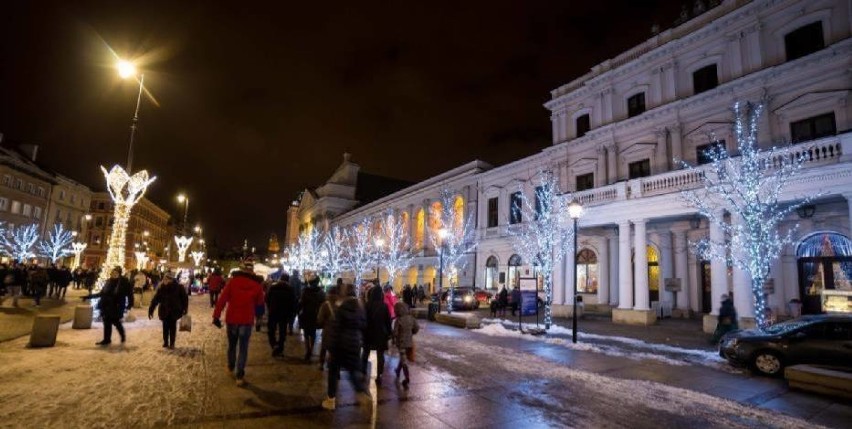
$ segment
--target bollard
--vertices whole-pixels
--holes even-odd
[[[72,329],[91,329],[93,320],[93,308],[91,305],[84,304],[75,306],[74,319],[72,325]]]
[[[60,319],[60,315],[38,315],[35,316],[30,339],[30,347],[52,347],[55,345]]]

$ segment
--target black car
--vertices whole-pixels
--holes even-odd
[[[773,376],[782,374],[785,366],[797,364],[818,364],[832,366],[852,366],[852,315],[831,315],[826,314],[805,316],[770,326],[763,331],[757,330],[734,331],[723,336],[720,343],[719,355],[736,365],[747,366],[759,373]]]
[[[473,289],[468,287],[457,287],[453,289],[452,310],[473,310],[479,308],[480,304]]]

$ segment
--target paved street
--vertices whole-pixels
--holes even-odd
[[[830,399],[788,391],[783,381],[751,376],[708,358],[705,352],[688,353],[676,348],[660,350],[661,359],[647,357],[655,354],[639,345],[588,333],[581,348],[569,345],[559,328],[547,338],[521,336],[495,323],[475,332],[425,322],[416,338],[418,349],[409,390],[393,383],[392,371],[386,368],[386,383],[381,389],[372,384],[373,407],[357,406],[354,393],[343,377],[336,412],[323,411],[319,405],[325,393],[325,374],[318,371],[316,359],[309,365],[301,362],[302,346],[298,336],[289,336],[285,358],[272,358],[263,333],[253,335],[245,387],[239,389],[225,370],[225,334],[209,324],[210,309],[204,296],[191,297],[191,313],[195,322],[193,333],[179,332],[176,351],[162,350],[159,321],[146,319],[127,324],[128,343],[103,349],[94,345],[101,335],[99,323],[94,330],[70,330],[70,324],[62,325],[57,346],[50,349],[27,349],[27,337],[0,343],[0,376],[5,382],[0,394],[0,427],[155,427],[168,425],[189,428],[261,427],[412,427],[424,428],[523,427],[743,427],[842,427],[852,420],[852,407]],[[389,366],[395,365],[396,357],[391,355]]]

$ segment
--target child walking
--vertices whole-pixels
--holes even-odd
[[[408,306],[402,302],[398,302],[394,305],[394,309],[397,316],[393,330],[393,337],[396,345],[399,351],[399,362],[395,370],[396,378],[399,379],[401,371],[404,372],[405,378],[401,384],[407,389],[411,378],[407,361],[414,358],[414,348],[413,335],[419,331],[419,325],[416,319],[410,314]]]

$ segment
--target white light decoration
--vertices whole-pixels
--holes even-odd
[[[140,270],[144,269],[146,264],[149,259],[146,252],[142,251],[135,251],[134,253],[137,263],[137,269]]]
[[[178,250],[178,262],[185,262],[187,249],[189,248],[194,238],[190,236],[174,236],[174,240],[177,246]]]
[[[380,230],[384,243],[381,254],[383,264],[388,273],[388,282],[392,285],[397,274],[410,266],[412,258],[410,251],[410,245],[407,227],[398,214],[393,210],[388,210],[381,219]]]
[[[698,172],[703,181],[703,188],[684,191],[682,195],[686,202],[713,223],[719,226],[730,240],[723,242],[713,242],[708,237],[693,244],[693,250],[706,259],[722,260],[742,270],[750,276],[756,323],[759,329],[765,329],[769,323],[767,316],[767,296],[763,286],[773,262],[778,257],[785,246],[793,242],[792,236],[798,228],[797,224],[779,233],[780,224],[799,207],[809,202],[818,195],[802,196],[792,203],[779,204],[779,198],[792,178],[799,173],[805,160],[794,153],[780,151],[773,148],[761,151],[758,145],[758,122],[763,109],[762,103],[756,105],[735,103],[733,109],[735,117],[734,130],[740,156],[731,158],[723,145],[717,145],[707,153],[712,161],[708,166],[696,167],[683,163],[684,167]],[[741,220],[730,223],[725,222],[723,209],[729,211],[733,218]]]
[[[42,256],[50,259],[52,263],[57,263],[59,259],[68,255],[72,252],[69,247],[73,239],[72,232],[65,229],[61,223],[57,223],[54,227],[52,231],[48,232],[47,238],[38,243],[39,250]]]
[[[86,249],[88,243],[82,242],[73,242],[71,245],[74,254],[73,269],[78,268],[81,264],[81,256],[82,252]]]
[[[521,205],[509,208],[519,214],[522,222],[510,226],[508,231],[512,239],[513,247],[525,263],[539,267],[542,275],[545,295],[544,320],[545,329],[549,329],[552,323],[553,270],[568,252],[576,252],[573,248],[573,237],[576,232],[562,221],[567,220],[569,199],[562,195],[557,178],[552,172],[539,172],[533,182],[534,188],[534,197],[530,199],[521,187],[520,192]],[[576,296],[575,287],[571,286],[572,296]]]
[[[455,201],[457,193],[445,188],[441,193],[441,212],[432,218],[433,224],[429,231],[429,238],[434,247],[442,253],[443,263],[442,276],[446,273],[450,273],[450,288],[448,296],[448,312],[451,312],[455,282],[457,282],[457,273],[465,268],[467,261],[466,255],[474,250],[477,244],[474,235],[475,231],[473,223],[473,216],[463,213],[460,218],[455,209]]]
[[[4,252],[8,254],[17,261],[24,262],[28,259],[35,256],[32,250],[39,238],[38,227],[35,223],[30,225],[18,226],[8,231],[0,230],[0,245],[2,245]]]
[[[375,256],[372,237],[372,221],[370,217],[365,217],[359,222],[349,227],[345,232],[345,241],[348,249],[344,256],[345,265],[353,271],[355,281],[356,293],[360,296],[360,289],[363,272],[374,265]]]
[[[338,275],[347,268],[345,264],[346,249],[345,234],[337,226],[333,226],[325,235],[322,241],[321,259],[323,263],[323,269],[332,277]]]
[[[192,251],[190,254],[193,260],[196,267],[199,266],[204,257],[204,252],[202,251]]]
[[[318,271],[322,269],[323,263],[320,252],[322,242],[321,237],[315,228],[311,228],[310,230],[299,235],[296,249],[299,262],[299,268],[302,270]]]
[[[106,258],[97,283],[102,284],[108,277],[113,267],[124,267],[125,263],[126,241],[126,235],[129,217],[133,206],[143,197],[148,186],[155,181],[156,177],[149,177],[147,170],[141,170],[130,176],[122,167],[115,165],[108,172],[103,166],[101,169],[105,176],[107,184],[107,189],[114,204],[114,220]]]

